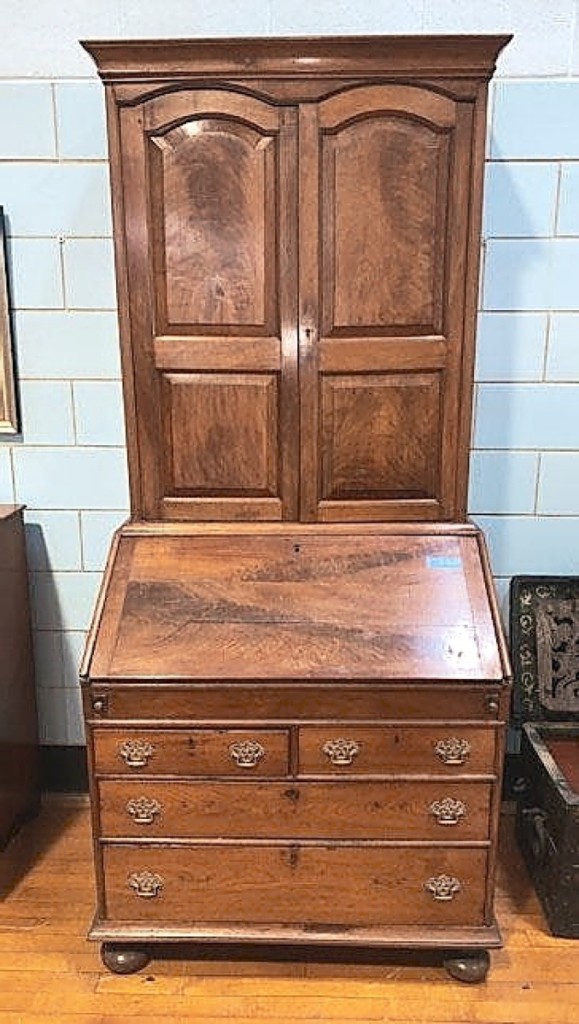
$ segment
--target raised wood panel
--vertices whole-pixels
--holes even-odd
[[[246,497],[275,497],[278,492],[278,421],[277,378],[272,374],[164,374],[165,396],[165,420],[167,424],[167,493],[172,495]]]
[[[158,241],[156,248],[157,322],[162,330],[208,327],[266,327],[274,329],[276,296],[275,156],[272,138],[244,125],[222,119],[194,118],[151,140],[151,216]]]
[[[326,376],[321,378],[322,464],[322,495],[324,499],[353,499],[436,498],[439,489],[441,399],[439,374],[409,374]]]
[[[429,126],[398,115],[378,114],[350,123],[335,134],[323,136],[322,174],[321,189],[323,197],[322,258],[323,265],[322,320],[324,334],[346,335],[364,330],[367,334],[442,333],[446,201],[449,173],[449,138]]]

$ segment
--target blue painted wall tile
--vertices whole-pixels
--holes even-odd
[[[60,156],[67,159],[105,159],[108,154],[105,109],[104,90],[98,82],[66,82],[55,85],[56,116],[58,137],[58,151]]]
[[[477,352],[476,377],[477,381],[528,381],[542,379],[546,343],[547,313],[512,313],[488,312],[479,314],[476,347]]]
[[[471,513],[530,513],[534,512],[537,485],[538,455],[534,453],[520,452],[500,452],[474,451],[471,456],[470,477],[469,509]]]
[[[67,691],[63,688],[54,688],[52,689],[39,689],[37,693],[37,700],[39,723],[39,739],[41,744],[52,745],[67,745],[66,718],[66,697]]]
[[[556,310],[575,310],[579,308],[579,240],[565,238],[552,240],[551,299],[551,307]]]
[[[2,127],[0,138],[0,158],[5,159],[33,158],[40,159],[53,157],[56,152],[56,140],[51,86],[47,83],[12,83],[0,82],[0,123]]]
[[[536,448],[573,449],[577,447],[579,438],[578,418],[579,402],[579,386],[561,386],[550,384],[535,385],[521,384],[517,386],[482,384],[478,386],[475,434],[475,448],[510,449]]]
[[[12,476],[12,469],[10,455],[10,450],[6,447],[0,445],[0,503],[10,504],[14,502],[14,492]]]
[[[22,412],[23,436],[25,444],[70,445],[74,444],[74,431],[71,388],[69,382],[31,380],[21,382],[20,389]]]
[[[525,159],[532,158],[555,159],[579,157],[579,119],[576,114],[579,107],[579,81],[534,81],[530,82],[497,82],[495,89],[491,157],[497,159]]]
[[[77,512],[69,511],[38,511],[26,510],[25,515],[27,552],[29,569],[34,571],[67,570],[80,570],[82,565],[79,516]]]
[[[63,678],[65,686],[74,689],[78,687],[79,683],[79,678],[80,666],[86,642],[86,631],[73,631],[67,630],[60,633],[62,644]]]
[[[83,552],[83,565],[85,569],[92,571],[98,571],[104,568],[109,551],[114,531],[128,518],[128,510],[121,510],[114,512],[85,511],[81,513],[82,548]]]
[[[559,167],[557,163],[496,162],[487,164],[486,171],[483,228],[484,235],[488,237],[515,237],[550,236],[554,229]]]
[[[37,308],[63,308],[64,300],[62,282],[62,270],[58,243],[56,239],[34,239],[14,238],[9,241],[8,258],[11,270],[13,305],[16,309]]]
[[[579,574],[579,517],[558,518],[514,516],[486,516],[476,515],[476,521],[484,531],[488,541],[492,568],[495,575],[507,577],[518,574]]]
[[[561,172],[557,226],[557,233],[561,235],[579,235],[579,164],[573,163],[568,163],[562,165]]]
[[[571,453],[562,453],[546,452],[541,455],[541,463],[539,480],[538,503],[537,511],[546,515],[566,515],[579,516],[579,452]]]
[[[485,266],[483,292],[483,309],[488,310],[549,310],[551,300],[551,240],[489,240],[486,245]]]
[[[120,378],[120,358],[117,317],[116,313],[107,311],[26,311],[15,313],[15,330],[20,378]]]
[[[80,381],[73,384],[76,433],[76,437],[78,445],[110,445],[117,446],[124,445],[125,438],[121,383],[114,381]]]
[[[89,625],[101,577],[100,573],[76,572],[32,572],[30,576],[33,625],[38,629],[59,630],[85,630]]]
[[[107,165],[103,163],[36,163],[10,162],[0,164],[0,193],[3,205],[9,216],[9,231],[12,236],[53,236],[58,235],[103,236],[112,233]]]
[[[37,688],[48,689],[62,687],[64,678],[62,654],[62,633],[58,631],[48,631],[33,630],[35,677]]]
[[[112,239],[66,239],[63,248],[65,287],[67,306],[76,309],[116,309],[116,296]]]
[[[65,448],[57,450],[27,447],[14,449],[13,457],[17,499],[33,507],[44,509],[121,509],[129,506],[126,454],[124,450],[116,449]]]
[[[579,382],[579,314],[561,313],[563,314],[552,314],[550,327],[546,369],[546,378],[555,381],[572,381]]]

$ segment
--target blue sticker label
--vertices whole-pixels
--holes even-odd
[[[454,570],[461,568],[461,560],[459,557],[447,556],[427,556],[426,561],[428,567],[434,569]]]

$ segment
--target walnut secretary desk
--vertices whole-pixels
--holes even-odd
[[[465,521],[487,84],[506,37],[437,37],[85,42],[106,86],[132,514],[113,543],[81,670],[90,764],[98,903],[90,937],[102,942],[104,963],[124,973],[145,966],[155,944],[173,942],[326,945],[439,950],[450,974],[469,982],[483,979],[499,935],[492,909],[501,774],[510,672],[481,534]]]

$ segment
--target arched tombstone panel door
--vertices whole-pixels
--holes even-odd
[[[469,215],[470,148],[472,137],[472,105],[456,103],[437,91],[406,85],[378,85],[348,89],[300,111],[300,367],[302,387],[302,470],[301,517],[308,520],[446,519],[456,513],[456,490],[466,262]]]
[[[185,88],[159,95],[120,110],[127,277],[130,298],[135,403],[141,513],[144,518],[216,520],[297,518],[298,436],[295,207],[296,113],[292,108],[277,107],[234,91]]]

